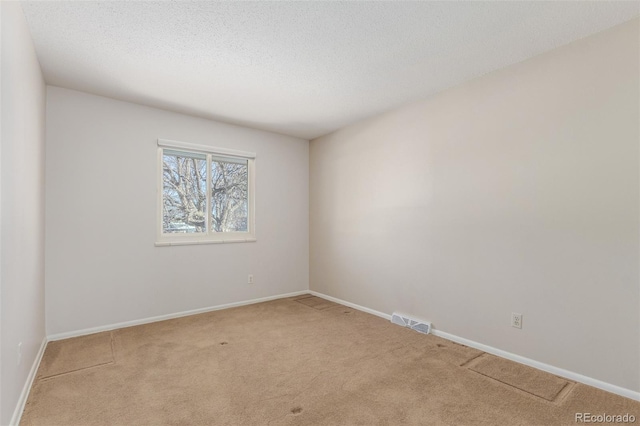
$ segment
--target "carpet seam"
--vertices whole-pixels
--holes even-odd
[[[565,386],[559,391],[557,396],[556,397],[553,402],[559,405],[564,402],[567,398],[573,391],[576,385],[576,382],[568,381],[567,379],[567,382]],[[567,388],[566,392],[563,391]]]
[[[111,330],[109,333],[110,342],[110,351],[112,356],[112,360],[108,362],[102,363],[67,371],[64,372],[38,378],[39,381],[45,381],[59,377],[65,375],[70,374],[89,369],[113,364],[114,366],[116,363],[114,348],[113,333]]]
[[[109,361],[109,362],[97,364],[91,366],[73,370],[48,376],[45,376],[38,379],[40,381],[46,381],[50,379],[56,378],[64,375],[71,374],[81,371],[104,366],[107,365],[111,365],[116,363],[113,361]]]
[[[109,332],[110,338],[110,344],[112,356],[113,363],[116,364],[115,348],[114,347],[115,343],[114,342],[114,332],[112,331]]]
[[[525,390],[498,379],[485,374],[475,370],[468,368],[466,369],[475,373],[483,376],[487,378],[503,384],[528,394],[551,403],[554,403],[557,397],[564,388],[565,388],[566,384],[554,395],[553,399],[550,400],[546,398],[541,396]]]
[[[312,306],[306,304],[301,301],[304,300],[311,298],[317,298],[317,296],[310,295],[309,297],[303,297],[296,299],[293,300],[293,301],[308,307],[317,311],[324,311],[333,308],[338,306],[336,306],[330,305],[323,308],[319,308]],[[336,302],[332,302],[328,301],[331,303],[335,303]],[[317,299],[322,299],[323,301],[322,297]],[[339,304],[335,304],[339,306],[341,305]]]
[[[461,364],[458,366],[463,367],[469,369],[471,369],[467,366],[475,360],[481,357],[487,353],[485,352],[481,352],[481,353],[465,361]],[[472,371],[474,371],[473,369]]]

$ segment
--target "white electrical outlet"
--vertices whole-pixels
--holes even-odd
[[[512,313],[511,318],[511,326],[520,329],[522,329],[522,323],[523,315],[519,313]]]
[[[20,366],[21,364],[22,353],[21,352],[22,342],[19,342],[18,346],[17,359],[17,365]]]
[[[254,278],[253,274],[249,274],[248,277],[248,284],[253,284],[254,282]]]

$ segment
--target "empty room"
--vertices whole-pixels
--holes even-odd
[[[227,425],[527,425],[640,424],[640,3],[631,1],[375,1],[1,1],[0,131],[0,426]]]

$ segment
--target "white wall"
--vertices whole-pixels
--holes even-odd
[[[1,381],[0,424],[4,425],[9,423],[45,335],[44,304],[44,192],[45,86],[29,32],[19,2],[1,2],[2,43],[1,48],[1,94],[1,203],[0,322],[0,373]],[[18,366],[18,343],[22,341],[22,360]]]
[[[639,180],[639,20],[635,20],[439,94],[427,100],[379,116],[310,142],[310,193],[311,289],[386,313],[396,310],[432,321],[437,329],[635,391],[640,389]],[[510,327],[510,312],[524,313],[523,330]]]
[[[229,125],[55,87],[47,88],[46,234],[47,334],[55,334],[308,289],[308,141],[291,137]],[[256,164],[256,242],[191,246],[156,247],[157,143],[158,137],[257,153]],[[247,276],[252,273],[256,284],[247,285]]]

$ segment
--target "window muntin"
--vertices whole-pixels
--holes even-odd
[[[160,181],[159,190],[159,207],[160,215],[157,245],[198,244],[214,242],[255,241],[254,218],[254,200],[253,187],[255,154],[171,141],[159,140]]]

